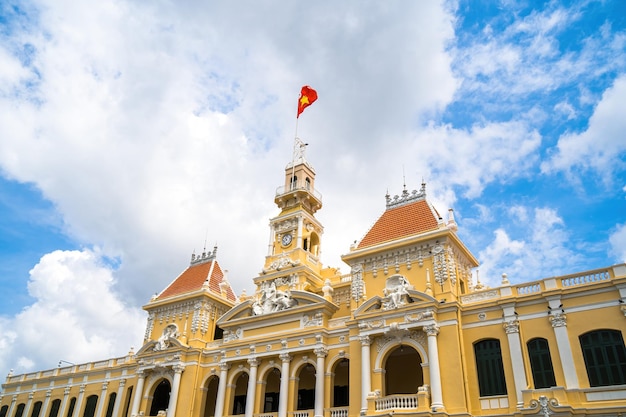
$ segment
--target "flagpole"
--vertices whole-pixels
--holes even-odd
[[[297,117],[296,120],[294,139],[294,146],[292,156],[292,174],[290,180],[290,192],[297,185],[294,183],[295,167],[296,150],[298,139],[297,133],[298,131],[298,127],[299,117]]]

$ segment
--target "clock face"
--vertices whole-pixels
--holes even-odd
[[[288,233],[282,236],[282,245],[284,246],[288,246],[291,244],[292,240],[292,235]]]

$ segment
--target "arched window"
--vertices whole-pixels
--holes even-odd
[[[315,394],[316,370],[312,364],[306,364],[300,369],[298,381],[297,398],[297,410],[309,410],[314,408]]]
[[[76,402],[76,397],[72,397],[70,401],[70,402],[66,416],[67,417],[72,417],[74,409]]]
[[[211,376],[206,384],[206,392],[204,404],[204,417],[210,417],[215,415],[215,406],[217,398],[218,389],[219,383],[219,378],[216,376]]]
[[[24,412],[25,405],[26,404],[22,403],[17,406],[17,408],[14,417],[22,417]]]
[[[87,399],[83,415],[83,417],[95,417],[96,408],[98,399],[98,395],[90,395]]]
[[[236,379],[236,384],[234,391],[233,406],[233,410],[232,414],[237,415],[244,414],[246,405],[247,390],[249,381],[249,375],[244,372]]]
[[[60,410],[61,401],[60,399],[56,399],[52,401],[50,411],[48,417],[58,417],[59,410]]]
[[[587,333],[579,336],[580,343],[588,376],[590,387],[626,384],[626,350],[621,332],[614,330],[605,329],[593,331]]]
[[[474,349],[479,387],[479,392],[481,397],[486,396],[507,395],[506,384],[501,353],[500,341],[496,339],[488,339],[474,343]]]
[[[106,416],[107,417],[112,417],[115,405],[116,398],[117,394],[116,393],[112,393],[109,395],[109,399],[107,407]]]
[[[333,407],[343,407],[349,405],[349,360],[345,358],[339,361],[338,361],[334,368],[333,379]]]
[[[154,391],[152,402],[150,409],[150,416],[156,416],[159,411],[168,409],[170,397],[171,389],[171,385],[167,379],[163,379],[158,384]]]
[[[535,389],[552,387],[556,385],[555,377],[548,342],[545,338],[533,338],[527,344],[528,352]]]
[[[305,182],[305,184],[306,190],[310,190],[311,185],[311,181],[310,178],[306,177]]]
[[[34,403],[33,408],[31,415],[31,417],[39,417],[41,410],[42,406],[42,402],[40,401],[38,401]]]
[[[419,354],[413,347],[401,344],[392,351],[390,353],[385,362],[385,379],[384,394],[385,396],[397,394],[416,394],[418,391],[418,387],[423,385],[423,371],[421,365],[422,360]]]
[[[126,403],[124,409],[124,413],[121,415],[127,417],[128,417],[130,409],[131,402],[133,390],[133,386],[130,386],[127,390],[126,399]]]
[[[5,405],[0,408],[0,417],[6,417],[6,416],[8,412],[8,405]]]
[[[278,411],[280,386],[281,373],[280,369],[276,368],[272,368],[267,374],[265,388],[263,407],[263,413],[273,413]]]
[[[290,190],[295,190],[297,187],[297,176],[293,176],[292,178],[291,176]]]

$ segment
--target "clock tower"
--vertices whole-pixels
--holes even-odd
[[[315,171],[305,157],[306,144],[296,137],[292,161],[285,168],[284,185],[277,188],[274,200],[280,210],[280,214],[270,220],[270,232],[268,250],[264,267],[261,275],[255,279],[257,286],[265,281],[274,281],[279,278],[278,282],[288,283],[291,289],[315,291],[324,286],[321,276],[322,264],[320,259],[321,251],[321,237],[323,233],[323,228],[320,222],[315,218],[315,214],[322,206],[322,196],[315,188]]]

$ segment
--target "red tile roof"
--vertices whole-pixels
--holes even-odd
[[[433,230],[438,229],[438,215],[426,200],[422,199],[410,203],[389,208],[385,211],[359,243],[357,249],[376,245],[385,242],[390,241]]]
[[[209,290],[217,294],[221,294],[219,286],[225,276],[217,261],[214,259],[210,261],[191,265],[172,282],[157,298],[162,299],[186,293],[200,290],[208,279]],[[235,301],[236,297],[229,284],[227,288],[227,300]],[[212,275],[209,277],[209,272]]]

